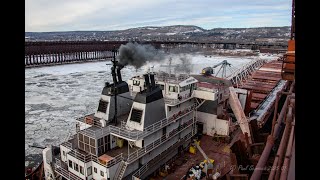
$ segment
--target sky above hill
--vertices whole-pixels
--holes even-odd
[[[86,30],[90,31],[97,30],[101,31],[112,30],[121,30],[131,28],[146,26],[190,25],[195,25],[205,29],[220,28],[239,28],[260,27],[291,26],[291,20],[292,0],[261,0],[257,1],[253,0],[53,0],[25,0],[25,32],[71,31]]]

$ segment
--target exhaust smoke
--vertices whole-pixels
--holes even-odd
[[[143,66],[147,61],[150,62],[155,62],[155,61],[159,62],[164,60],[165,56],[164,52],[156,49],[151,45],[148,44],[144,45],[139,44],[135,42],[135,43],[130,42],[125,45],[121,45],[119,49],[119,54],[117,58],[119,59],[119,63],[125,66],[127,65],[131,65],[135,67],[137,69]]]

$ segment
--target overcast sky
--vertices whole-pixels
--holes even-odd
[[[144,26],[190,25],[195,25],[207,29],[222,27],[223,28],[258,27],[287,26],[291,26],[291,8],[292,0],[25,0],[25,31],[30,32],[66,31],[85,30],[97,30],[101,31],[108,30],[119,30]]]

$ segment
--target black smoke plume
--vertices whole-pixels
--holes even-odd
[[[174,71],[177,72],[181,72],[185,73],[190,74],[190,73],[192,70],[191,58],[186,56],[185,54],[180,54],[178,60],[179,58],[180,63],[176,65],[175,66]]]
[[[147,61],[151,62],[155,61],[159,62],[163,60],[165,56],[163,51],[158,50],[153,47],[153,46],[148,44],[144,45],[139,44],[135,42],[136,43],[132,43],[130,42],[125,45],[121,45],[119,49],[119,56],[118,54],[119,63],[125,66],[127,65],[131,65],[135,67],[135,68],[139,68],[143,66]]]

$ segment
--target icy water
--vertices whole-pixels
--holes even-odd
[[[96,62],[81,64],[73,64],[27,69],[25,71],[25,145],[26,167],[29,163],[30,158],[36,154],[41,153],[41,149],[34,148],[28,146],[35,144],[39,146],[46,146],[50,144],[57,146],[67,138],[69,132],[75,134],[75,119],[86,114],[93,113],[97,108],[103,86],[106,81],[111,81],[110,65],[106,65],[107,62]],[[254,59],[259,58],[275,59],[275,56],[266,55],[242,57],[236,57],[216,56],[206,57],[202,55],[187,55],[191,60],[193,74],[198,74],[204,67],[211,66],[220,62],[226,60],[234,66],[239,67],[244,64],[249,62]],[[145,66],[137,70],[135,68],[128,66],[121,71],[123,80],[127,80],[134,75],[144,73]],[[172,64],[177,64],[177,57],[173,56]],[[157,71],[160,65],[154,63],[154,70]],[[167,61],[161,63],[166,65]]]

